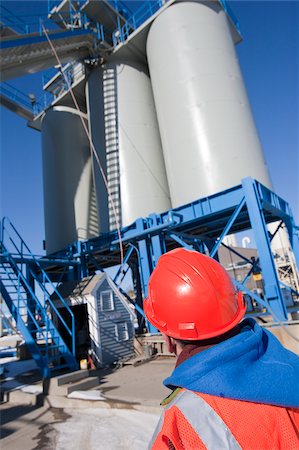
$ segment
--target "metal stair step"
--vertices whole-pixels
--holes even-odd
[[[14,291],[11,292],[17,293],[18,289],[18,286],[17,286],[13,284],[7,285],[7,284],[3,282],[3,279],[2,281],[4,285],[7,290],[13,288],[14,288]],[[22,293],[24,293],[27,291],[22,291]]]
[[[58,353],[55,355],[42,355],[42,359],[43,358],[47,359],[48,362],[51,362],[56,361],[62,358],[64,358],[67,362],[67,360],[70,356],[70,354],[68,350],[64,345],[62,351]]]
[[[53,340],[53,337],[52,332],[57,330],[53,329],[55,328],[51,328],[46,330],[41,327],[42,328],[36,328],[30,329],[30,332],[35,333],[41,333],[47,335],[48,333]]]
[[[14,283],[12,284],[3,283],[5,284],[5,287],[13,287],[18,288],[19,286]],[[6,281],[13,281],[11,279],[7,279]],[[2,282],[5,281],[5,280],[2,279]],[[24,290],[23,288],[23,292],[27,292]]]
[[[43,347],[39,349],[42,355],[43,351],[44,352],[46,353],[51,351],[52,350],[65,349],[65,345],[63,344],[59,344],[55,345],[51,345],[46,347]],[[56,355],[52,355],[58,357],[62,356],[59,354],[58,354]],[[45,356],[44,354],[43,356]]]

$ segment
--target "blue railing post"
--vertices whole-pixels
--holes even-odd
[[[9,84],[5,82],[2,82],[0,86],[0,91],[2,94],[4,96],[16,103],[20,105],[23,108],[30,112],[34,115],[37,115],[41,106],[39,102],[35,101],[30,101],[29,96]]]
[[[17,290],[17,308],[19,311],[20,307],[20,274],[18,274]]]
[[[151,16],[153,13],[153,8],[152,3],[150,0],[148,3]]]
[[[74,330],[74,332],[72,334],[72,353],[74,356],[75,358],[76,354],[76,348],[75,331],[75,318],[73,314],[72,317],[72,330]]]
[[[293,251],[295,258],[296,263],[298,268],[299,268],[299,226],[293,226],[293,233],[292,237],[293,247]]]
[[[104,28],[102,24],[97,23],[97,33],[99,41],[103,41],[105,40],[104,37]]]
[[[139,261],[140,269],[140,278],[142,289],[143,295],[144,300],[148,293],[148,283],[152,268],[152,259],[148,252],[147,237],[138,241],[138,249],[140,257]],[[142,218],[136,221],[136,230],[141,232],[147,228],[147,226]],[[148,322],[147,325],[149,332],[154,333],[158,332],[155,327],[154,327]],[[157,249],[154,245],[153,253],[154,252],[156,257],[158,257],[157,253]]]
[[[3,243],[4,239],[4,217],[1,221],[0,234],[0,242]]]
[[[73,1],[69,0],[69,11],[70,19],[71,27],[71,31],[73,31],[73,21],[72,6],[72,2]]]

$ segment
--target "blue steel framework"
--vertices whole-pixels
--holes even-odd
[[[288,204],[271,191],[251,178],[245,178],[241,185],[212,196],[185,205],[158,215],[153,214],[146,219],[139,219],[132,226],[122,230],[123,243],[127,244],[129,248],[125,258],[125,262],[131,257],[132,245],[137,252],[143,299],[146,297],[149,277],[161,254],[174,247],[180,246],[197,250],[202,252],[209,251],[210,256],[217,258],[217,250],[223,243],[223,238],[230,233],[252,229],[256,243],[259,258],[257,262],[257,267],[252,267],[242,283],[234,281],[238,288],[264,307],[271,314],[275,320],[287,320],[287,311],[281,288],[282,284],[278,278],[273,256],[271,252],[270,243],[274,235],[270,236],[265,224],[280,220],[280,224],[285,223],[296,260],[297,267],[299,267],[299,231],[295,224]],[[263,298],[248,290],[245,284],[249,275],[257,268],[262,272],[264,292]],[[97,241],[91,241],[81,244],[83,252],[97,249]],[[299,305],[296,301],[299,297],[299,293],[292,290],[294,301],[292,310],[297,310]],[[109,245],[113,245],[118,242],[114,239]],[[150,324],[149,331],[155,331]]]
[[[298,268],[299,266],[299,229],[295,225],[288,204],[274,193],[253,179],[245,178],[241,185],[168,211],[161,214],[152,214],[146,218],[140,218],[131,225],[121,229],[122,244],[125,251],[123,265],[116,273],[114,280],[121,292],[126,295],[122,288],[122,282],[129,268],[132,270],[136,298],[135,305],[138,315],[140,331],[144,331],[145,322],[142,305],[147,293],[149,277],[160,256],[171,249],[180,246],[207,253],[216,258],[220,245],[224,245],[223,238],[228,234],[252,229],[257,246],[258,258],[255,263],[239,255],[253,265],[242,282],[234,281],[238,288],[264,308],[264,313],[260,308],[252,312],[257,315],[271,314],[276,322],[288,320],[287,312],[299,311],[299,293],[289,288],[292,294],[293,302],[292,306],[287,308],[284,300],[273,257],[270,247],[270,242],[275,233],[271,237],[265,224],[280,221],[278,230],[283,222],[286,225]],[[37,259],[30,252],[24,241],[7,220],[3,219],[0,246],[1,294],[15,320],[44,376],[49,377],[64,368],[75,370],[77,366],[75,344],[75,318],[64,299],[60,298],[60,306],[66,308],[71,318],[71,327],[59,312],[59,308],[51,299],[48,287],[61,297],[54,285],[71,279],[78,280],[97,271],[120,263],[120,248],[117,232],[112,232],[84,242],[77,242],[56,254]],[[245,284],[247,279],[254,270],[260,270],[263,278],[263,297],[249,291]],[[65,331],[71,337],[72,349],[68,347],[53,323],[49,311],[49,306],[57,313]],[[34,291],[37,284],[44,294],[44,303],[40,300]],[[46,344],[42,349],[38,344],[37,334],[42,337]],[[148,323],[148,331],[154,334],[157,330]],[[234,248],[229,249],[238,254]]]
[[[279,222],[278,230],[284,222],[288,233],[297,264],[299,268],[299,228],[295,226],[292,214],[288,204],[274,193],[253,179],[247,178],[242,180],[242,184],[219,193],[159,214],[152,214],[146,218],[140,218],[131,225],[121,229],[122,244],[125,251],[123,266],[119,268],[113,280],[123,292],[122,283],[127,271],[131,268],[133,276],[136,299],[136,308],[139,314],[142,330],[144,326],[142,304],[147,294],[149,277],[162,253],[179,246],[207,253],[217,259],[217,252],[221,244],[236,254],[234,249],[223,244],[223,238],[229,234],[252,229],[259,257],[254,263],[240,255],[246,262],[251,264],[251,268],[242,282],[234,281],[237,287],[264,308],[264,313],[272,315],[274,320],[283,321],[288,319],[287,313],[299,310],[299,293],[288,287],[279,280],[273,256],[271,252],[270,243],[275,233],[271,236],[266,227],[266,223]],[[58,253],[38,259],[39,266],[45,270],[53,283],[74,279],[78,280],[99,270],[120,264],[120,250],[117,232],[115,231],[86,241],[74,243]],[[249,276],[256,270],[261,271],[263,282],[263,297],[247,289],[246,282]],[[293,305],[287,309],[281,288],[282,286],[290,290],[293,298]],[[15,259],[16,263],[30,266],[32,273],[32,259],[30,255],[22,258],[19,254]],[[40,278],[45,275],[36,265],[35,276]],[[148,323],[148,331],[155,332],[154,328]],[[264,314],[259,309],[257,315]]]

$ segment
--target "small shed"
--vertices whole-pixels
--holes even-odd
[[[98,367],[106,366],[116,362],[130,358],[134,353],[134,324],[136,317],[134,310],[107,273],[104,272],[84,279],[79,282],[67,282],[62,284],[58,289],[60,293],[71,309],[75,316],[76,322],[76,334],[77,360],[81,359],[90,350]],[[59,330],[59,322],[57,318],[56,323]],[[56,306],[59,307],[58,301]]]

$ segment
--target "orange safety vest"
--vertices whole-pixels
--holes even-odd
[[[164,403],[164,410],[149,447],[153,450],[207,450],[299,450],[299,409],[289,408],[230,399],[198,393],[183,389],[177,389]]]

